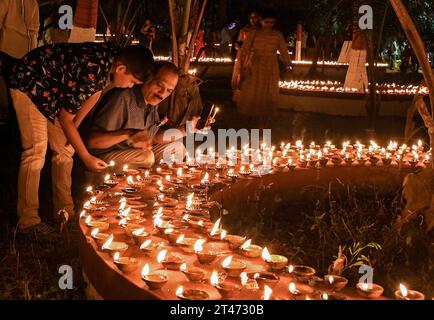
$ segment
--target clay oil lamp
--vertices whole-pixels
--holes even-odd
[[[230,178],[233,179],[237,178],[238,176],[237,172],[236,174],[234,170],[235,169],[229,169],[226,175]]]
[[[140,173],[140,171],[136,169],[132,169],[127,166],[129,165],[124,165],[123,168],[122,172],[126,175],[139,175]]]
[[[281,158],[277,158],[273,159],[273,167],[274,167],[279,170],[283,170],[286,166],[286,164],[279,159]]]
[[[176,291],[176,295],[179,299],[184,300],[205,300],[209,298],[209,295],[205,291],[197,289],[186,289],[185,290],[183,286],[180,286]]]
[[[320,296],[320,300],[347,300],[347,298],[345,296],[337,294],[323,293],[321,293]]]
[[[142,270],[141,275],[142,279],[147,285],[151,290],[156,290],[160,289],[168,282],[168,278],[167,275],[159,273],[150,273],[150,269],[148,264],[145,264]]]
[[[142,227],[142,228],[137,229],[132,231],[131,234],[132,237],[137,245],[141,245],[146,239],[150,237],[150,233],[148,232]]]
[[[315,275],[316,271],[316,270],[308,266],[298,265],[292,266],[294,265],[289,265],[288,270],[289,274],[299,282],[306,283]]]
[[[251,172],[250,168],[245,169],[247,168],[245,166],[241,166],[240,171],[239,169],[239,174],[243,176],[247,176],[251,175],[252,172]]]
[[[179,270],[182,263],[184,263],[183,259],[179,256],[174,254],[169,254],[167,250],[163,249],[157,256],[157,262],[162,264],[166,269],[178,271]]]
[[[357,283],[356,286],[358,294],[363,297],[370,299],[374,299],[379,297],[383,294],[384,288],[379,285],[372,283]]]
[[[292,297],[294,297],[294,298],[298,296],[301,296],[303,293],[299,290],[294,282],[290,282],[288,288],[289,291]]]
[[[323,154],[320,150],[318,153],[318,159],[319,163],[322,167],[326,167],[326,166],[328,162],[328,157],[323,155]]]
[[[215,165],[215,169],[218,171],[224,171],[226,168],[225,164],[224,166],[220,161],[217,161]]]
[[[240,275],[241,285],[242,285],[244,289],[251,291],[255,291],[259,290],[259,288],[258,284],[254,278],[249,276],[246,272],[242,272]]]
[[[107,251],[112,257],[117,252],[124,252],[128,249],[128,245],[127,244],[123,242],[119,242],[113,241],[114,238],[112,234],[107,240],[101,247],[102,251]]]
[[[209,176],[208,172],[206,172],[203,178],[200,182],[200,186],[203,187],[208,187],[210,185]]]
[[[254,279],[261,290],[264,289],[265,285],[269,286],[270,288],[274,288],[277,284],[279,282],[280,278],[279,276],[271,272],[257,272],[255,273],[247,273],[248,277]]]
[[[90,196],[94,196],[95,194],[95,193],[92,186],[88,186],[87,188],[86,186],[86,193]]]
[[[267,262],[269,266],[272,271],[279,271],[283,270],[286,266],[289,260],[285,257],[280,255],[270,255],[270,254],[267,248],[265,247],[262,252],[262,259]]]
[[[239,278],[241,273],[246,269],[246,263],[240,260],[235,259],[234,260],[232,256],[228,256],[228,257],[224,259],[221,265],[224,271],[226,272],[229,277]]]
[[[109,234],[99,232],[99,228],[95,228],[91,233],[91,237],[95,240],[98,245],[98,246],[102,246],[107,240],[110,236]]]
[[[288,158],[287,165],[289,168],[289,169],[294,170],[295,170],[296,166],[296,162],[295,164],[292,158]]]
[[[181,271],[185,274],[189,281],[196,282],[194,281],[199,281],[203,280],[206,274],[205,270],[202,269],[197,267],[187,267],[186,263],[183,263],[180,268]]]
[[[151,239],[147,239],[140,245],[140,249],[148,256],[153,257],[157,256],[156,255],[157,250],[164,246],[160,243],[153,243]]]
[[[104,201],[98,200],[96,196],[93,196],[92,198],[84,203],[83,208],[84,209],[87,211],[91,212],[100,211],[105,211],[106,209],[106,204],[108,204]]]
[[[304,168],[306,168],[307,164],[306,158],[305,158],[304,154],[300,154],[299,157],[298,163],[299,167]]]
[[[378,163],[380,159],[380,158],[375,155],[372,155],[369,159],[370,162],[372,166],[376,166]]]
[[[344,160],[347,166],[351,166],[354,161],[354,160],[349,153],[346,153],[345,156]]]
[[[92,220],[92,218],[90,215],[86,217],[85,222],[86,225],[91,228],[98,228],[100,232],[104,232],[108,230],[109,228],[109,223],[101,221],[98,221]]]
[[[400,289],[396,291],[395,292],[395,296],[396,300],[424,300],[425,298],[424,294],[420,292],[413,290],[408,290],[405,285],[401,284],[400,285]]]
[[[193,238],[185,237],[184,234],[181,234],[176,241],[176,244],[181,248],[183,252],[188,253],[194,253],[194,246],[196,242],[198,239],[197,238]]]
[[[229,247],[231,250],[235,250],[239,248],[246,240],[246,237],[241,236],[237,235],[228,235],[223,233],[224,229],[222,232],[222,236],[225,235],[221,239],[228,242],[229,243]]]
[[[210,281],[212,285],[216,288],[224,300],[225,299],[231,299],[237,296],[241,291],[242,287],[239,285],[235,283],[228,281],[220,281],[217,271],[213,270]]]
[[[347,279],[341,276],[337,275],[327,275],[323,277],[325,279],[327,284],[335,291],[339,291],[341,290],[347,285],[348,281]]]
[[[382,162],[384,166],[389,166],[391,164],[392,160],[391,154],[390,153],[386,153],[384,157],[382,157]]]
[[[121,257],[119,252],[114,253],[113,261],[114,263],[119,269],[121,271],[128,274],[136,270],[139,264],[137,259],[132,257]]]
[[[103,185],[105,185],[111,188],[116,186],[119,183],[116,180],[112,179],[110,175],[108,173],[104,178]]]
[[[144,232],[144,228],[141,224],[131,223],[126,220],[126,221],[123,219],[120,221],[124,221],[127,223],[123,224],[120,224],[125,228],[125,232],[130,236],[133,237],[133,232],[138,230],[139,234]]]
[[[177,171],[176,177],[173,181],[173,183],[177,184],[181,184],[184,183],[185,178],[184,177],[182,168],[178,168]]]
[[[194,246],[194,250],[198,259],[199,263],[204,264],[208,264],[212,263],[217,257],[219,255],[215,252],[209,250],[205,250],[203,249],[203,245],[206,241],[203,239],[198,239],[195,244]]]
[[[167,238],[171,244],[176,244],[177,239],[178,239],[181,234],[178,230],[176,230],[173,228],[168,228],[164,230],[164,234]]]
[[[154,220],[154,227],[158,229],[163,235],[166,229],[172,229],[175,227],[170,221],[164,220],[160,217],[162,216],[156,216]]]
[[[339,155],[335,155],[331,157],[331,159],[332,163],[336,166],[340,165],[342,161],[342,159]]]
[[[240,246],[240,252],[244,255],[250,258],[256,258],[260,256],[261,256],[262,251],[262,247],[259,247],[261,246],[251,244],[251,240],[250,239]]]

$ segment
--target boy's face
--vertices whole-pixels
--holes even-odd
[[[113,79],[112,80],[115,87],[122,88],[130,88],[134,86],[136,84],[140,84],[142,83],[139,79],[135,78],[132,74],[128,74],[125,65],[117,65],[114,69],[113,75]]]
[[[179,77],[177,74],[170,72],[164,71],[160,71],[154,79],[144,85],[142,92],[145,99],[148,104],[155,106],[162,102],[165,99],[170,96],[176,87]]]
[[[276,20],[277,19],[271,18],[264,18],[266,19],[262,19],[261,22],[262,27],[267,28],[273,28],[275,24]]]

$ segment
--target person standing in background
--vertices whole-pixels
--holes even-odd
[[[240,50],[244,42],[252,31],[259,29],[260,25],[261,13],[260,15],[259,10],[252,10],[249,16],[249,24],[240,30],[236,44],[235,49],[237,52],[236,60],[235,60],[232,78],[231,84],[233,91],[233,95],[232,99],[236,104],[238,100],[240,92],[239,88],[240,74]]]
[[[144,26],[141,28],[140,32],[141,34],[139,39],[140,45],[144,46],[152,51],[152,44],[156,37],[156,29],[151,20],[150,19],[146,19]]]
[[[256,128],[263,129],[268,125],[278,106],[279,94],[279,83],[280,77],[277,51],[281,52],[279,58],[286,66],[290,66],[290,59],[284,37],[281,32],[274,29],[276,21],[276,14],[273,9],[263,10],[261,22],[261,28],[250,33],[247,39],[240,50],[240,61],[241,65],[240,80],[240,95],[238,103],[238,112],[249,119],[255,122],[250,124],[257,126]]]
[[[0,0],[0,50],[17,59],[21,58],[31,50],[37,47],[37,42],[38,32],[40,24],[39,19],[39,7],[36,0]]]

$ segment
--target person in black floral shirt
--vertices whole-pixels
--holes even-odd
[[[40,172],[43,166],[48,143],[53,152],[52,163],[53,195],[54,211],[65,209],[70,215],[73,211],[73,203],[71,195],[71,173],[73,162],[72,157],[75,150],[89,170],[98,172],[103,170],[108,166],[105,162],[91,155],[83,142],[77,129],[84,118],[100,98],[101,92],[110,82],[115,87],[127,88],[147,81],[151,74],[153,56],[149,49],[139,46],[131,46],[121,49],[111,43],[92,43],[66,43],[44,46],[31,51],[16,64],[9,79],[9,86],[18,121],[23,149],[18,182],[18,203],[19,229],[24,232],[34,230],[42,234],[52,233],[53,229],[41,222],[38,213],[39,204],[38,195]]]

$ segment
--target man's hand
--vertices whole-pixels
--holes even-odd
[[[96,172],[100,172],[106,169],[108,165],[102,160],[91,155],[82,160],[87,168],[91,171]]]
[[[134,148],[147,150],[151,150],[152,148],[152,140],[149,135],[148,131],[146,129],[137,132],[132,135],[131,136],[128,140],[128,144]]]

